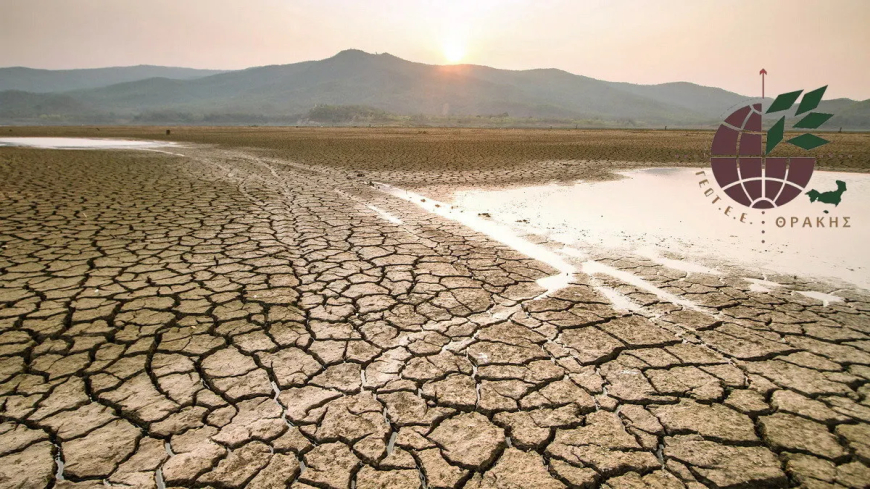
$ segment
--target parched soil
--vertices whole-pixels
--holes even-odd
[[[669,301],[611,276],[574,274],[570,285],[549,295],[535,282],[557,271],[479,233],[376,190],[370,179],[403,186],[489,185],[608,175],[612,167],[676,163],[665,159],[578,157],[571,151],[597,151],[616,140],[588,143],[522,138],[545,131],[517,131],[517,138],[446,134],[387,132],[381,140],[360,130],[327,130],[304,144],[288,130],[266,137],[258,130],[173,128],[171,138],[200,144],[170,150],[184,156],[141,151],[70,151],[0,148],[0,487],[403,488],[866,487],[870,470],[870,293],[785,277],[766,277],[783,285],[761,293],[740,275],[686,274],[635,256],[594,256],[596,262],[630,274],[680,300]],[[86,135],[163,138],[156,128],[103,129]],[[641,307],[631,312],[615,309],[601,287],[619,291]],[[796,291],[834,292],[845,301],[824,303]],[[81,135],[82,128],[58,129],[38,135]]]

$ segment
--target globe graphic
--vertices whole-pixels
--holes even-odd
[[[713,139],[711,155],[712,171],[718,184],[731,199],[747,207],[758,209],[770,209],[786,204],[801,194],[811,178],[815,164],[815,158],[807,157],[764,157],[761,104],[754,104],[740,108],[727,117],[718,129]]]

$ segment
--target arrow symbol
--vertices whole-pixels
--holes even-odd
[[[761,75],[762,79],[762,99],[764,99],[764,78],[767,73],[767,71],[766,70],[762,68],[759,73]]]

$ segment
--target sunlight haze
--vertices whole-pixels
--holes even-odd
[[[859,100],[870,98],[870,62],[867,22],[870,17],[870,2],[858,0],[772,2],[768,1],[565,1],[559,0],[407,1],[389,0],[370,2],[331,0],[312,1],[116,0],[83,0],[72,2],[41,0],[0,0],[0,66],[64,69],[148,64],[197,68],[230,69],[322,59],[348,48],[393,55],[412,61],[433,64],[471,63],[507,69],[555,68],[598,79],[645,84],[686,81],[755,96],[760,95],[759,69],[768,70],[767,94],[829,85],[826,98],[848,97]]]

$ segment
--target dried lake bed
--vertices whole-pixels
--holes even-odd
[[[73,151],[0,146],[0,484],[16,487],[418,487],[782,487],[793,486],[862,487],[870,477],[870,401],[870,295],[846,268],[864,266],[848,254],[864,228],[866,179],[816,173],[810,187],[828,191],[840,177],[850,184],[841,204],[824,216],[853,216],[852,228],[817,230],[843,232],[831,249],[796,240],[805,229],[766,228],[763,247],[758,223],[738,225],[705,199],[693,170],[640,170],[621,180],[538,186],[540,173],[591,172],[599,176],[621,166],[593,161],[537,160],[511,166],[378,169],[373,163],[321,164],[303,159],[298,148],[282,152],[186,142],[167,151]],[[527,184],[500,190],[458,191],[451,203],[413,181],[488,186],[501,175]],[[815,277],[812,267],[792,274],[778,251],[802,262],[829,259],[833,277]],[[790,216],[829,209],[796,201],[782,209]],[[379,158],[406,162],[408,153],[380,151]],[[741,261],[727,249],[740,248],[762,262]]]

